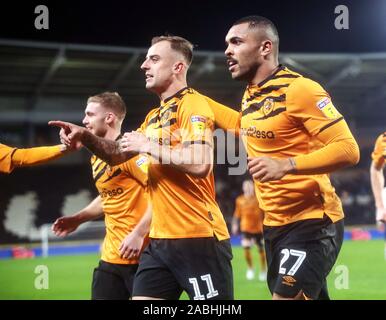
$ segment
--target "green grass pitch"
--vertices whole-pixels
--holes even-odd
[[[91,278],[93,270],[99,259],[99,255],[79,255],[77,256],[60,256],[45,258],[38,258],[22,260],[0,260],[0,299],[90,299]],[[386,262],[384,258],[384,243],[381,239],[371,241],[345,241],[340,256],[328,279],[331,299],[386,299]],[[270,295],[265,283],[257,280],[249,281],[245,279],[246,268],[242,248],[234,246],[233,250],[234,256],[233,263],[235,295],[235,299],[259,300],[264,299],[270,299]],[[35,289],[34,285],[36,277],[35,268],[39,265],[44,265],[48,267],[49,275],[48,289]],[[256,263],[258,257],[255,249],[253,253]],[[342,270],[349,273],[342,274]],[[181,297],[186,299],[186,294]]]

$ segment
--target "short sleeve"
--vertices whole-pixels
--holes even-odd
[[[207,101],[203,96],[196,94],[186,94],[178,109],[177,114],[178,121],[181,138],[181,143],[184,145],[194,144],[199,143],[212,145],[214,125],[214,115]]]
[[[120,169],[128,173],[144,187],[146,188],[148,183],[148,172],[149,160],[148,156],[144,155],[138,155],[119,165]]]
[[[317,135],[321,132],[343,119],[342,115],[336,109],[328,93],[323,89],[321,85],[316,82],[306,78],[301,77],[293,81],[289,87],[286,94],[287,107],[287,113],[290,119],[298,124],[303,125],[306,130],[313,136]]]

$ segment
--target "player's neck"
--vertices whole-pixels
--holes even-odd
[[[109,140],[114,140],[114,142],[121,133],[120,128],[119,130],[117,129],[110,129],[112,130],[108,130],[103,138]]]
[[[180,81],[175,81],[170,84],[168,88],[161,93],[159,95],[161,101],[163,101],[168,98],[172,97],[174,95],[179,91],[186,87],[187,87],[187,83],[185,79]]]
[[[273,74],[278,70],[279,66],[278,62],[276,61],[267,61],[267,62],[260,65],[255,75],[251,81],[249,81],[248,85],[257,85]]]

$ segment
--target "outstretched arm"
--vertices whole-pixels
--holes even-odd
[[[239,135],[241,117],[240,113],[231,108],[224,105],[210,98],[205,96],[205,100],[206,99],[214,115],[215,121],[215,125],[224,130],[233,132],[234,134]]]
[[[70,150],[64,145],[49,146],[21,149],[9,147],[0,143],[0,172],[6,173],[10,173],[14,168],[18,167],[22,167],[43,164],[48,162],[59,158],[65,154]]]
[[[124,153],[120,151],[119,146],[119,142],[101,138],[91,133],[87,129],[68,122],[58,121],[50,121],[48,125],[56,126],[61,128],[61,136],[62,142],[69,146],[73,146],[80,143],[83,145],[99,158],[105,161],[109,164],[113,166],[124,162],[137,154],[133,153]]]
[[[75,214],[71,216],[62,217],[57,219],[52,226],[52,230],[56,236],[63,237],[75,231],[78,227],[81,224],[88,221],[94,220],[103,216],[104,215],[103,210],[102,203],[99,195],[86,207]]]

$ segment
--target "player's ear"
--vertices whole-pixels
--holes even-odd
[[[179,73],[184,69],[184,63],[180,61],[181,62],[177,62],[176,65],[175,63],[173,68],[174,72]]]
[[[272,41],[268,40],[264,40],[261,45],[260,49],[263,56],[266,56],[271,53],[273,49],[273,45]]]
[[[105,122],[108,124],[110,124],[114,122],[116,117],[114,113],[110,112],[109,111],[106,115]]]

